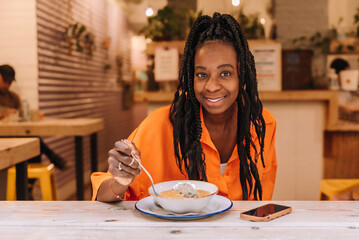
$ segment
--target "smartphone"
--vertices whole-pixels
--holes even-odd
[[[243,219],[253,221],[268,221],[279,217],[287,214],[291,212],[292,208],[288,206],[279,205],[275,204],[267,204],[257,208],[241,213],[240,216]]]

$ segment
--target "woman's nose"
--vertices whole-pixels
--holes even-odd
[[[218,77],[212,76],[210,77],[209,78],[207,82],[206,81],[205,89],[210,92],[214,92],[220,89],[221,86],[220,85],[217,78]]]

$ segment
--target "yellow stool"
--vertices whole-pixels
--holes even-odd
[[[49,201],[57,199],[55,183],[54,172],[54,164],[28,163],[28,179],[40,179],[40,184],[42,196],[42,200]],[[13,167],[8,169],[7,196],[7,200],[16,200],[16,169],[17,168]]]
[[[342,193],[351,189],[359,186],[359,179],[323,179],[320,184],[320,200],[324,200],[326,195],[326,198],[327,196],[329,200],[335,195]]]

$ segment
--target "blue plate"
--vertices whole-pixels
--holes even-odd
[[[147,197],[140,200],[135,204],[135,208],[142,213],[153,216],[166,219],[177,220],[190,220],[204,218],[222,213],[228,211],[233,205],[232,201],[225,197],[217,195],[215,195],[204,209],[199,213],[194,213],[186,215],[180,215],[169,214],[161,208],[155,205],[152,196]]]

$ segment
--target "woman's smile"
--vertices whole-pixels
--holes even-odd
[[[222,96],[224,97],[205,97],[206,101],[206,104],[204,104],[208,107],[215,108],[219,108],[223,106],[225,104],[226,96]]]
[[[222,97],[216,98],[206,98],[209,102],[214,103],[216,103],[224,99],[226,96]]]

